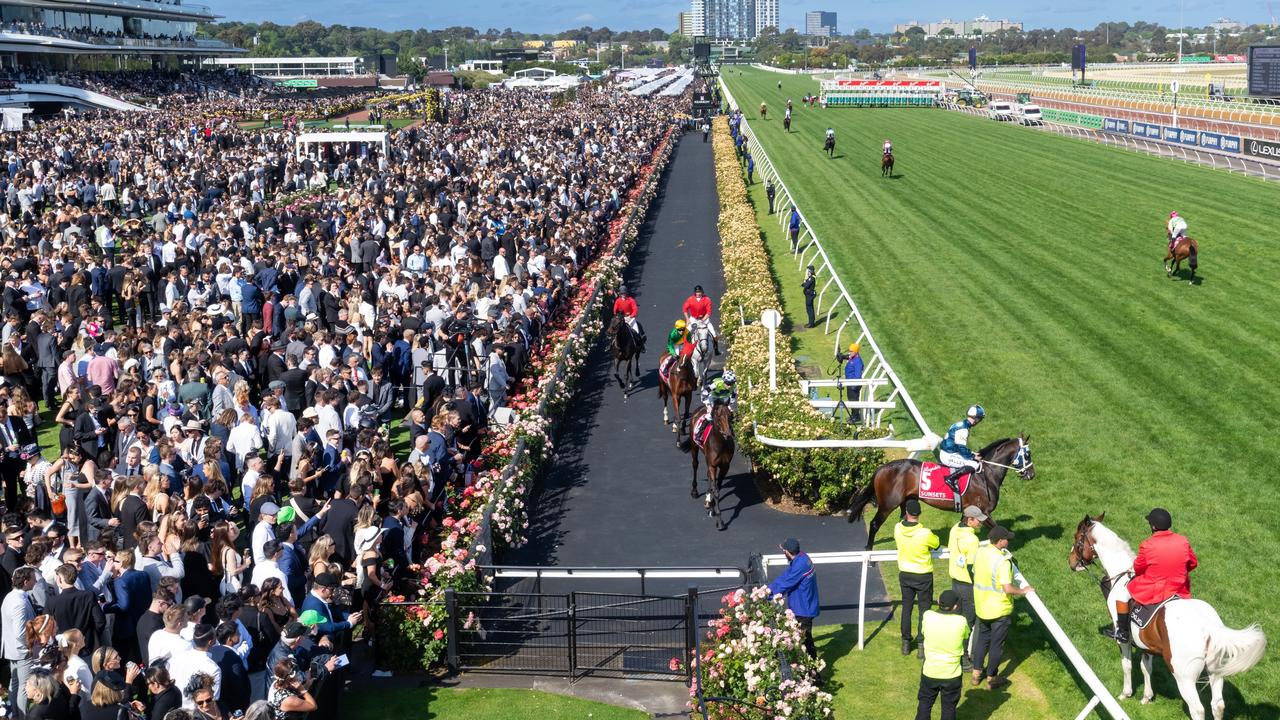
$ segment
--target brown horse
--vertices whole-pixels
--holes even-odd
[[[672,433],[678,433],[681,425],[687,420],[692,402],[692,396],[696,383],[691,355],[680,354],[670,372],[666,382],[659,378],[659,395],[663,405],[663,423],[670,424]],[[674,417],[668,416],[667,398],[670,398],[671,412]],[[659,362],[660,367],[670,355],[664,353]],[[683,413],[681,409],[681,400],[683,400]]]
[[[835,137],[832,135],[828,135],[824,142],[824,152],[826,152],[830,158],[834,158],[835,142]]]
[[[698,470],[700,453],[706,457],[708,489],[703,503],[709,515],[716,519],[717,531],[726,529],[720,513],[720,492],[735,452],[735,439],[732,427],[731,411],[727,404],[716,402],[710,410],[712,427],[703,446],[698,449],[691,436],[687,445],[681,447],[690,454],[692,461],[692,476],[691,497],[698,498]],[[704,406],[694,413],[690,426],[691,430],[697,426],[697,419],[707,414],[708,408]]]
[[[1190,271],[1189,281],[1194,282],[1196,270],[1198,266],[1198,243],[1187,235],[1177,239],[1168,250],[1164,260],[1165,272],[1169,277],[1173,277],[1180,271],[1181,261],[1187,260]]]
[[[761,119],[767,119],[767,107],[766,103],[762,102],[759,109]]]
[[[892,153],[884,153],[882,160],[882,177],[887,176],[893,178],[894,161],[894,157]]]
[[[639,381],[639,350],[638,339],[626,320],[625,314],[616,313],[611,321],[608,331],[611,349],[614,362],[613,374],[623,391],[625,401],[632,387]],[[619,373],[619,368],[623,368],[625,379]]]
[[[790,132],[791,128],[791,115],[785,115],[783,123],[785,132]]]
[[[979,452],[983,464],[972,476],[961,500],[961,506],[977,506],[990,516],[996,509],[1003,480],[1007,470],[1012,469],[1025,480],[1034,479],[1035,475],[1028,436],[997,440]],[[862,517],[865,506],[873,499],[878,509],[868,529],[867,550],[871,550],[876,534],[892,510],[903,506],[909,497],[917,497],[922,463],[914,459],[904,459],[886,463],[878,468],[871,482],[857,494],[846,518],[851,523]],[[922,501],[943,510],[956,511],[952,500],[928,500]]]

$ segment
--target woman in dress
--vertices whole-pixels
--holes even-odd
[[[236,549],[236,541],[241,533],[237,524],[223,520],[215,524],[212,533],[211,569],[215,577],[219,578],[220,589],[223,594],[238,593],[243,585],[242,573],[251,568],[252,563]]]
[[[302,674],[292,657],[286,657],[277,662],[275,666],[270,669],[272,677],[267,699],[274,720],[305,720],[306,716],[317,708],[316,702],[305,685]]]

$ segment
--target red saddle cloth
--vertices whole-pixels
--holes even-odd
[[[713,423],[711,421],[709,414],[704,413],[697,416],[694,420],[693,427],[691,436],[693,441],[698,448],[702,448],[705,444],[710,435]]]
[[[660,378],[663,383],[665,383],[669,380],[670,371],[674,364],[675,356],[667,355],[662,361],[659,366],[658,370]]]
[[[945,478],[952,472],[951,468],[931,462],[922,462],[918,493],[920,499],[944,500],[949,501],[954,497],[951,488],[945,483]],[[958,479],[959,491],[962,496],[967,488],[971,475],[971,471],[967,471]]]

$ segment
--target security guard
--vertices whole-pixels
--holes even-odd
[[[989,542],[980,545],[973,566],[975,614],[977,621],[972,651],[973,668],[971,681],[974,686],[980,685],[984,677],[989,679],[989,688],[994,689],[1007,685],[1009,680],[998,675],[1004,642],[1011,624],[1013,607],[1012,596],[1029,594],[1033,589],[1030,585],[1020,587],[1014,583],[1014,573],[1011,554],[1006,550],[1014,533],[996,524],[989,533]]]
[[[971,567],[975,560],[980,543],[977,533],[983,522],[988,521],[988,517],[978,506],[966,506],[963,512],[961,521],[952,528],[949,534],[948,550],[950,559],[949,566],[949,574],[951,578],[951,589],[957,594],[960,612],[972,630],[975,623],[973,589]],[[967,646],[963,658],[963,664],[966,671],[972,667]]]
[[[924,651],[924,660],[918,693],[916,720],[930,720],[933,706],[937,697],[941,696],[941,720],[954,720],[961,691],[962,659],[970,632],[969,625],[957,611],[960,600],[956,592],[947,589],[940,594],[938,610],[927,610],[923,615],[921,632]]]
[[[912,605],[918,605],[921,615],[917,622],[922,621],[923,613],[931,607],[933,602],[933,563],[930,551],[940,546],[939,538],[930,530],[919,523],[921,508],[917,498],[908,498],[904,506],[904,518],[895,525],[894,532],[899,570],[899,580],[902,598],[901,631],[903,655],[909,655],[913,636],[911,627]],[[924,645],[918,644],[918,655],[924,658]]]
[[[816,285],[816,281],[815,266],[811,264],[807,266],[805,277],[802,283],[802,288],[805,300],[805,305],[807,316],[807,328],[813,328],[816,323],[815,313]]]

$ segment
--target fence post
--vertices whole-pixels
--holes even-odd
[[[447,664],[451,671],[456,672],[460,669],[457,623],[457,597],[454,589],[446,588],[445,592],[446,614],[446,632],[447,636],[446,659]]]
[[[567,619],[568,651],[568,661],[567,676],[572,682],[575,678],[578,657],[577,638],[576,605],[576,591],[571,591],[568,596]]]
[[[684,608],[686,629],[685,646],[685,655],[686,681],[692,680],[692,669],[696,656],[696,649],[698,638],[698,602],[699,598],[697,585],[690,584],[687,589]]]

